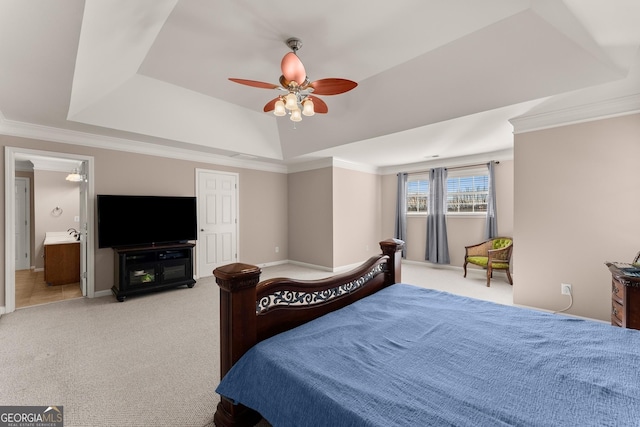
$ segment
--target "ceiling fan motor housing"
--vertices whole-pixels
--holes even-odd
[[[302,47],[302,43],[301,40],[295,37],[292,37],[286,40],[286,44],[294,53]]]

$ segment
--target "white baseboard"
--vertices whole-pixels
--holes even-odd
[[[401,263],[406,264],[418,265],[426,267],[438,269],[459,270],[463,270],[463,268],[459,266],[456,266],[448,264],[436,264],[424,261],[419,261],[409,260],[403,259]]]
[[[290,263],[290,261],[288,260],[282,260],[280,261],[270,262],[266,263],[262,263],[257,265],[259,267],[269,267],[286,264]]]
[[[293,261],[289,260],[287,263],[304,267],[311,268],[318,270],[330,272],[334,273],[339,272],[344,272],[353,269],[362,265],[364,261],[348,265],[341,266],[337,267],[329,267],[311,264],[297,261]]]
[[[113,295],[111,289],[107,289],[109,290],[103,290],[94,292],[94,294],[93,298],[103,297],[106,296]]]
[[[324,266],[316,265],[313,264],[296,261],[288,260],[287,263],[304,267],[311,268],[323,271],[334,272],[333,268]]]
[[[517,307],[538,311],[555,314],[562,315],[568,317],[584,320],[592,321],[601,323],[606,324],[610,324],[610,321],[608,321],[576,315],[570,313],[550,310],[542,308],[530,306],[519,304],[512,304]]]
[[[402,262],[404,264],[417,265],[428,268],[449,270],[463,272],[464,270],[463,266],[459,266],[448,264],[438,264],[427,262],[408,260],[403,259]],[[468,274],[474,275],[477,274],[482,275],[486,277],[486,269],[479,268],[474,266],[467,269]],[[505,270],[497,270],[496,272],[499,274]],[[515,276],[511,271],[511,276],[514,281]]]
[[[333,268],[333,272],[345,272],[351,270],[360,266],[365,262],[363,261],[361,262],[352,264]]]

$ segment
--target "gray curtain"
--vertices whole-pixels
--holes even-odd
[[[496,201],[496,195],[494,175],[494,170],[495,162],[492,161],[487,164],[488,168],[488,186],[487,211],[485,229],[485,238],[490,239],[498,236]]]
[[[395,238],[406,242],[406,213],[407,209],[406,192],[406,187],[408,175],[407,173],[397,173],[397,198],[395,222]],[[402,258],[406,257],[405,249],[406,245],[403,245],[402,252]]]
[[[429,193],[428,204],[427,227],[427,239],[425,259],[428,261],[439,264],[450,264],[447,235],[446,220],[446,192],[447,170],[444,168],[431,169],[429,176]]]

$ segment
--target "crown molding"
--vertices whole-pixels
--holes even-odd
[[[520,116],[509,120],[514,129],[514,134],[523,133],[602,119],[631,114],[640,112],[640,93],[606,100],[542,113]]]
[[[380,169],[379,174],[384,175],[396,174],[401,172],[412,173],[424,172],[433,168],[444,167],[450,168],[459,167],[463,167],[492,161],[502,161],[513,160],[514,154],[513,147],[507,149],[473,155],[444,158],[440,158],[423,162],[409,164],[389,166]]]
[[[352,162],[332,157],[328,157],[301,163],[296,163],[288,165],[288,173],[293,173],[302,172],[330,167],[334,167],[373,174],[378,174],[378,167]]]
[[[329,157],[310,161],[307,162],[295,163],[288,165],[287,170],[288,173],[293,173],[302,172],[319,169],[325,168],[333,166],[333,159]]]
[[[356,171],[373,174],[379,174],[379,168],[374,166],[352,162],[337,158],[334,158],[333,165],[335,167]]]
[[[281,173],[287,173],[287,165],[274,164],[270,163],[205,153],[198,151],[169,147],[128,139],[112,137],[83,132],[9,120],[0,112],[0,134],[19,137],[49,141],[80,146],[163,157],[247,169]]]
[[[10,120],[6,119],[0,110],[0,134],[19,137],[42,140],[102,149],[127,152],[228,166],[246,169],[280,173],[292,173],[330,167],[337,167],[374,174],[378,173],[378,168],[373,166],[355,163],[335,158],[325,158],[308,162],[289,165],[268,163],[250,159],[251,156],[235,154],[229,157],[189,150],[161,146],[134,140],[106,136]]]

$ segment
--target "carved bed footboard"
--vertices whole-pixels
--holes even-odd
[[[400,281],[401,277],[401,250],[404,242],[393,238],[380,242],[382,254],[371,258],[356,269],[342,274],[319,280],[298,280],[286,278],[272,279],[259,283],[261,271],[259,267],[247,264],[237,263],[216,268],[213,273],[220,288],[220,353],[221,379],[238,359],[256,343],[284,331],[295,327],[342,307]],[[255,425],[261,418],[260,414],[241,405],[234,405],[222,396],[213,421],[219,426]]]

